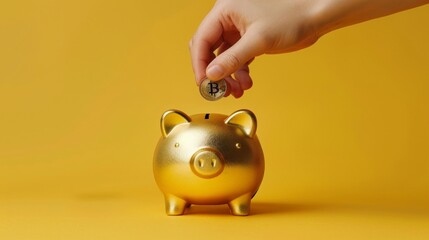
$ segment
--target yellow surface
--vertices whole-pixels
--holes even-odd
[[[203,100],[194,84],[187,44],[198,24],[214,2],[207,1],[155,1],[135,0],[113,1],[86,0],[74,1],[23,0],[0,2],[0,239],[173,239],[190,239],[194,238],[225,239],[244,236],[248,239],[429,239],[429,106],[429,7],[425,6],[402,13],[339,30],[324,37],[313,47],[299,52],[282,55],[260,57],[252,65],[254,87],[240,100],[229,98],[214,103]],[[177,108],[189,114],[212,112],[227,114],[241,108],[252,109],[259,122],[257,133],[264,149],[266,164],[265,178],[253,202],[253,215],[246,217],[230,217],[226,206],[194,206],[189,215],[178,217],[165,217],[162,196],[154,181],[152,171],[152,155],[160,134],[159,121],[162,113],[169,108]]]

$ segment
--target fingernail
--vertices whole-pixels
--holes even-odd
[[[223,68],[221,66],[217,65],[212,65],[214,66],[210,66],[207,70],[207,76],[209,79],[216,80],[220,79],[223,76],[224,72]]]

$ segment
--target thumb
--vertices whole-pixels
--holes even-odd
[[[228,76],[235,72],[242,66],[250,60],[264,52],[264,46],[263,42],[260,37],[253,34],[246,32],[236,43],[226,50],[217,56],[208,66],[206,70],[206,75],[208,79],[215,80],[219,80]]]

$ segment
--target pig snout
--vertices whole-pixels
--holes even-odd
[[[223,157],[221,153],[214,149],[208,148],[204,148],[199,150],[192,156],[191,163],[191,168],[194,173],[198,176],[204,178],[212,178],[217,176],[223,171],[224,167],[224,162]]]

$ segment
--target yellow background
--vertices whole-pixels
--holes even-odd
[[[251,66],[255,85],[239,100],[229,98],[216,102],[208,102],[202,99],[194,83],[187,42],[214,2],[193,0],[173,1],[124,0],[120,1],[80,0],[76,1],[30,0],[0,2],[0,239],[173,239],[190,239],[194,238],[223,239],[242,237],[251,239],[429,239],[429,46],[429,7],[425,6],[395,15],[339,30],[321,38],[313,47],[295,53],[259,57]],[[267,160],[265,177],[259,192],[253,200],[253,215],[246,217],[231,217],[226,206],[194,206],[188,215],[180,217],[165,217],[162,196],[154,181],[152,171],[152,155],[160,134],[159,121],[161,114],[172,107],[190,114],[213,112],[228,114],[243,107],[252,110],[258,118],[258,134]]]

